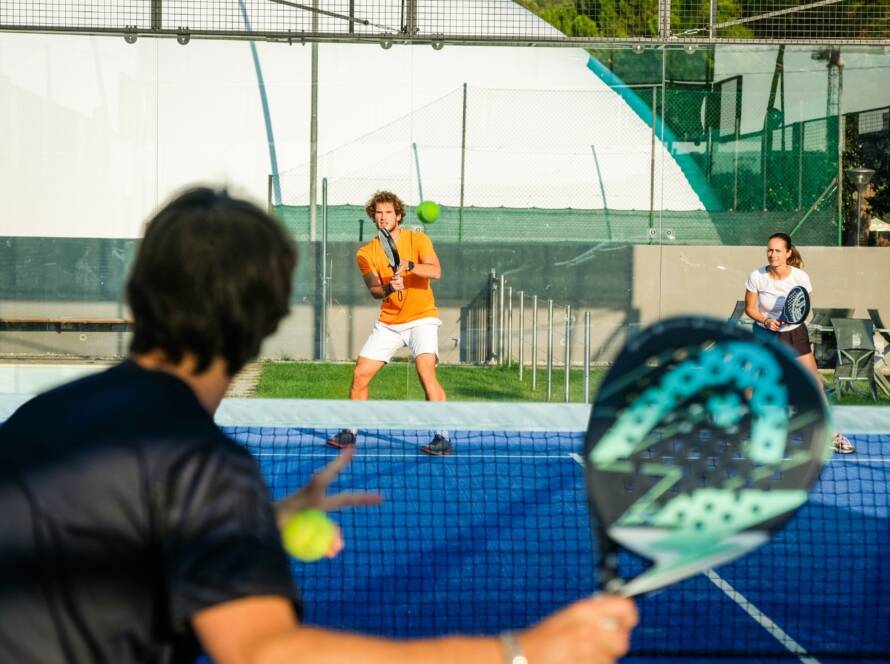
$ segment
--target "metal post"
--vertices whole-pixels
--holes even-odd
[[[507,287],[507,306],[506,347],[506,362],[507,366],[512,366],[512,338],[513,332],[512,328],[513,312],[513,291],[512,287]]]
[[[548,402],[552,399],[552,383],[553,361],[553,300],[548,300],[548,324],[547,347],[547,391],[546,393]]]
[[[268,176],[267,189],[267,213],[272,214],[274,209],[273,202],[274,179],[275,175],[271,174]]]
[[[317,213],[317,180],[318,158],[318,43],[314,41],[311,45],[311,84],[310,107],[310,162],[309,175],[310,179],[309,188],[309,241],[316,241]],[[312,19],[313,32],[317,31],[318,16],[313,12]]]
[[[591,316],[589,311],[586,311],[584,318],[584,403],[590,403],[590,344],[591,322]]]
[[[499,278],[498,314],[498,364],[504,364],[505,336],[505,294],[506,282],[505,277],[502,273]]]
[[[654,217],[656,158],[656,144],[657,146],[656,128],[658,125],[656,116],[657,114],[657,86],[652,86],[652,100],[651,109],[652,117],[650,143],[650,190],[649,221],[649,232],[650,230],[649,242],[651,243],[653,238],[651,233],[655,226]]]
[[[467,84],[463,83],[462,113],[461,144],[460,179],[459,209],[458,226],[458,242],[462,241],[463,216],[465,189],[466,142],[467,126]]]
[[[709,15],[709,39],[714,40],[716,37],[717,10],[717,0],[710,0]]]
[[[496,340],[495,335],[497,296],[498,283],[495,270],[492,269],[489,276],[488,290],[488,298],[486,310],[485,361],[487,364],[495,359],[496,349]]]
[[[570,381],[571,359],[571,305],[565,305],[565,329],[564,334],[565,346],[564,363],[565,367],[564,378],[564,402],[570,402]]]
[[[322,199],[321,240],[322,244],[321,251],[321,261],[322,265],[321,274],[321,301],[319,333],[319,354],[321,360],[326,360],[326,325],[328,272],[327,267],[327,251],[328,239],[327,235],[328,227],[328,206],[327,202],[328,182],[326,177],[322,179]]]
[[[664,40],[671,38],[671,0],[659,0],[659,37]]]
[[[523,379],[524,363],[524,291],[519,291],[519,343],[518,353],[519,371],[519,379],[521,383]]]
[[[537,381],[538,347],[538,296],[533,294],[532,305],[533,310],[532,331],[532,350],[531,369],[532,373],[531,382],[531,387],[532,391],[536,390]]]

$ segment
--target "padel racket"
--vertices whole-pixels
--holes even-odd
[[[830,449],[826,405],[815,382],[783,346],[760,341],[740,327],[712,319],[681,317],[658,322],[627,342],[602,383],[591,413],[584,449],[587,490],[593,526],[599,541],[599,573],[603,591],[629,596],[652,591],[743,555],[763,543],[806,501],[808,488],[816,478]],[[619,545],[654,563],[626,582],[619,570]]]
[[[794,324],[798,324],[804,321],[810,312],[810,299],[809,294],[803,286],[796,286],[790,290],[786,297],[781,315],[779,321],[782,325]]]
[[[396,244],[390,233],[382,228],[378,228],[378,238],[387,260],[395,276],[397,270],[400,263],[400,258]],[[397,295],[400,302],[403,298],[403,291],[397,291]]]

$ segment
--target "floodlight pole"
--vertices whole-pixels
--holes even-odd
[[[850,168],[846,170],[847,178],[857,187],[856,224],[856,247],[860,246],[861,230],[861,221],[862,199],[864,191],[870,182],[875,172],[873,169],[863,168]]]

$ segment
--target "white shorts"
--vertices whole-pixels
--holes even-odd
[[[438,361],[438,329],[442,322],[437,318],[423,318],[409,323],[397,324],[384,324],[377,320],[369,337],[360,351],[359,356],[388,363],[396,352],[404,347],[409,347],[415,357],[421,354],[430,353],[435,355]]]

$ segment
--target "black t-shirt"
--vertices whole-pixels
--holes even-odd
[[[198,651],[190,619],[202,609],[250,595],[286,596],[300,606],[267,491],[253,457],[221,432],[185,383],[166,373],[146,371],[129,360],[109,370],[52,390],[23,405],[0,429],[0,662],[54,664],[79,662],[125,664],[139,662],[191,662]]]

